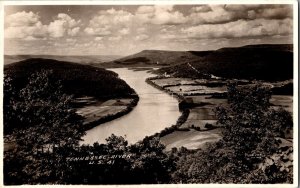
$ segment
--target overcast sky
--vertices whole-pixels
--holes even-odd
[[[75,6],[64,5],[54,6],[5,6],[5,32],[4,36],[5,54],[44,54],[67,55],[126,55],[135,53],[145,49],[178,50],[200,50],[198,51],[217,49],[223,47],[265,43],[292,43],[293,22],[292,17],[292,5],[177,5],[131,6],[127,5],[119,6],[102,6],[98,5],[86,6],[79,5]]]

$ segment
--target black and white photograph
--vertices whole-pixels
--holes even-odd
[[[130,185],[139,186],[152,184],[175,187],[192,185],[196,186],[232,184],[244,184],[293,187],[298,186],[298,6],[297,1],[260,1],[241,3],[229,1],[211,4],[207,1],[104,1],[79,1],[26,2],[0,1],[2,16],[2,48],[2,126],[1,135],[2,171],[0,175],[3,186],[20,185]]]

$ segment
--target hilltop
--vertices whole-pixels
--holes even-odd
[[[266,45],[253,45],[231,48],[223,48],[211,52],[199,60],[192,61],[185,63],[167,67],[163,67],[156,72],[162,74],[166,73],[177,77],[198,78],[210,75],[227,78],[248,79],[268,80],[269,81],[285,80],[293,78],[293,56],[292,45],[288,44],[270,44]]]
[[[52,59],[60,61],[74,62],[75,63],[86,64],[93,65],[105,62],[114,60],[119,58],[122,56],[110,55],[94,55],[80,56],[70,55],[72,56],[53,55],[4,55],[4,65],[9,64],[33,58]]]
[[[143,50],[141,52],[108,62],[100,65],[100,66],[115,67],[126,67],[147,66],[158,66],[158,67],[174,65],[180,64],[192,61],[200,60],[205,56],[211,52],[209,51],[198,52],[196,51],[174,51],[154,50]]]
[[[68,62],[49,59],[36,58],[32,58],[10,64],[4,66],[4,73],[9,74],[12,78],[14,87],[18,90],[24,87],[27,83],[29,78],[33,73],[43,69],[48,70],[53,70],[53,75],[52,80],[61,80],[65,92],[77,96],[92,96],[99,99],[107,99],[119,97],[131,97],[135,95],[134,90],[127,85],[125,81],[121,80],[116,73],[101,68],[97,68],[92,66]]]

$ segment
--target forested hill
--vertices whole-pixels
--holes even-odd
[[[61,80],[65,92],[77,96],[93,96],[100,99],[108,98],[121,97],[132,97],[132,95],[135,95],[135,91],[127,85],[125,81],[121,80],[116,73],[101,68],[97,68],[87,65],[83,65],[75,63],[54,60],[50,59],[33,58],[18,62],[7,65],[5,65],[4,69],[4,73],[12,78],[14,87],[18,90],[22,88],[27,84],[29,79],[32,74],[38,71],[43,70],[52,70],[53,72],[51,80]]]
[[[129,67],[140,66],[164,66],[175,65],[184,63],[197,60],[201,60],[202,57],[210,53],[210,51],[196,52],[198,51],[174,51],[154,50],[142,50],[144,51],[118,59],[107,63],[111,66]]]
[[[216,76],[228,78],[249,79],[267,80],[271,81],[293,79],[293,49],[291,44],[267,44],[265,45],[251,45],[233,48],[223,48],[212,52],[205,56],[200,60],[192,61],[183,64],[162,68],[158,70],[158,73],[167,73],[175,76],[184,77],[202,77],[203,75],[212,74]]]
[[[64,61],[78,63],[82,64],[95,65],[100,64],[104,62],[115,60],[116,59],[118,59],[122,56],[110,55],[83,55],[85,56],[79,55],[78,56],[72,55],[4,55],[4,65],[9,64],[33,58],[52,59],[60,61]]]

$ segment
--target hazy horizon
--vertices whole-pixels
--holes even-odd
[[[3,54],[5,55],[12,56],[16,55],[15,56],[21,55],[20,56],[24,55],[41,56],[115,56],[124,57],[129,55],[133,55],[137,53],[133,53],[133,54],[124,55],[120,55],[116,54],[115,55],[107,54],[93,54],[89,55],[79,54],[81,55],[75,54],[64,55],[60,54]],[[194,50],[185,50],[187,51],[181,50],[169,50],[151,49],[145,49],[137,52],[138,53],[144,51],[172,51],[177,52],[175,51],[181,52],[192,51]],[[293,43],[275,43],[274,45],[293,45]],[[262,44],[248,44],[251,45],[271,45],[273,44],[260,43]],[[241,46],[225,46],[221,48],[241,47],[243,47]],[[219,48],[215,50],[222,49],[220,48]],[[248,45],[243,45],[243,46],[247,46]],[[206,50],[201,50],[204,51]]]
[[[200,51],[215,50],[225,47],[236,47],[255,44],[289,44],[293,42],[293,30],[292,5],[268,5],[258,4],[240,5],[236,4],[222,5],[217,5],[28,5],[7,5],[4,9],[4,54],[9,55],[61,55],[66,56],[113,55],[124,56],[134,54],[144,50],[192,51]]]

